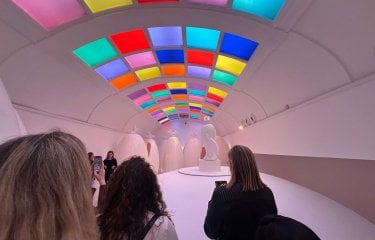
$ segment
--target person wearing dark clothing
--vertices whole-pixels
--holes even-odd
[[[115,157],[114,159],[114,155],[113,151],[108,151],[106,158],[104,161],[105,177],[105,181],[107,182],[109,180],[110,176],[113,172],[114,170],[117,166],[117,161]]]
[[[264,216],[270,214],[277,214],[277,209],[274,197],[272,191],[261,181],[260,177],[253,154],[250,149],[244,146],[235,146],[228,152],[230,170],[232,175],[228,185],[217,187],[214,191],[211,199],[208,204],[208,208],[204,224],[204,230],[206,235],[211,239],[230,240],[241,240],[243,239],[250,240],[254,239],[254,234],[259,220]]]
[[[267,215],[261,219],[255,234],[255,239],[258,240],[320,240],[320,238],[308,227],[302,223],[294,219],[287,217],[279,215]]]

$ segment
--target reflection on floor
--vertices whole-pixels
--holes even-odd
[[[322,240],[351,240],[355,239],[368,240],[373,240],[375,235],[375,225],[368,221],[349,209],[322,195],[290,182],[270,175],[262,174],[261,176],[263,180],[273,191],[278,206],[279,214],[297,219],[307,225],[317,233]],[[203,224],[208,202],[214,189],[216,180],[228,180],[229,176],[217,177],[191,176],[182,174],[177,171],[170,172],[158,175],[159,180],[168,209],[172,216],[180,240],[200,240],[207,239],[203,231]]]

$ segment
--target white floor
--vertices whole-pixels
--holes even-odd
[[[297,219],[311,228],[319,235],[322,240],[375,240],[375,225],[365,219],[349,209],[324,196],[293,183],[270,175],[262,174],[261,176],[263,180],[272,190],[275,196],[279,212],[279,214]],[[203,223],[207,208],[207,203],[211,197],[215,184],[215,180],[228,180],[230,177],[215,177],[193,176],[181,174],[176,171],[170,172],[158,175],[159,180],[168,209],[172,216],[180,240],[199,240],[207,239],[203,231]]]

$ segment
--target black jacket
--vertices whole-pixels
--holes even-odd
[[[277,209],[274,197],[272,192],[266,185],[263,189],[256,191],[242,191],[242,184],[236,184],[230,188],[226,188],[226,186],[217,187],[214,191],[211,199],[208,204],[208,208],[204,226],[204,230],[208,238],[224,240],[240,240],[244,239],[248,240],[252,240],[259,220],[264,216],[270,214],[277,214]]]

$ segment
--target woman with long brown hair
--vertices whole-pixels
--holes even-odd
[[[85,147],[79,139],[72,135],[57,131],[49,133],[24,136],[10,140],[0,145],[0,201],[1,205],[0,218],[0,240],[9,240],[13,239],[22,240],[89,240],[98,238],[98,234],[91,199],[90,179],[91,174]]]
[[[174,226],[166,209],[166,205],[162,197],[162,194],[155,174],[148,163],[142,157],[134,156],[128,160],[124,161],[112,174],[106,186],[103,169],[98,174],[93,172],[101,185],[99,199],[99,215],[98,219],[99,229],[101,233],[101,239],[110,240],[177,240],[177,235]]]
[[[240,240],[245,239],[249,240],[253,239],[257,224],[262,217],[268,214],[277,214],[277,209],[274,197],[272,191],[262,181],[256,164],[254,155],[248,147],[240,145],[236,145],[228,152],[229,165],[231,176],[229,183],[225,186],[220,186],[215,189],[209,203],[204,225],[204,230],[207,236],[213,239],[222,239]]]

